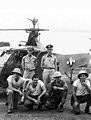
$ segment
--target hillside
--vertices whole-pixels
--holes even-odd
[[[75,62],[72,67],[73,69],[76,68],[85,66],[86,68],[88,66],[89,68],[89,61],[91,57],[90,54],[86,53],[83,53],[79,54],[72,54],[68,55],[56,54],[59,64],[59,69],[62,73],[67,72],[71,69],[70,68],[68,64],[67,66],[67,62],[71,56],[73,59],[73,60],[75,60]]]

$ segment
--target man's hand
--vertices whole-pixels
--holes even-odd
[[[20,96],[23,96],[23,94],[19,89],[19,92]]]
[[[47,107],[50,103],[48,100],[46,103],[46,105]]]
[[[39,101],[34,99],[34,103],[38,105],[39,103]]]
[[[37,99],[40,104],[41,100],[40,102],[41,97],[39,96],[38,96],[38,99]]]
[[[59,88],[55,86],[54,87],[53,85],[53,89],[56,90]]]
[[[74,102],[74,106],[78,106],[80,104],[77,102],[78,101]]]
[[[82,82],[83,87],[84,86],[86,86],[88,85],[84,82]]]
[[[59,90],[64,90],[64,88],[62,87],[58,87]]]

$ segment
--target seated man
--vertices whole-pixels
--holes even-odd
[[[66,81],[65,83],[62,79],[61,81],[61,76],[62,76],[60,72],[58,71],[56,71],[53,76],[54,79],[55,80],[50,83],[48,91],[49,97],[46,103],[45,107],[49,109],[53,109],[57,108],[58,112],[63,112],[63,106],[65,102],[65,100],[67,95],[68,87],[66,83]]]
[[[27,92],[26,97],[24,103],[24,105],[30,109],[33,109],[33,105],[36,104],[38,105],[38,109],[42,110],[42,106],[45,102],[46,98],[46,94],[44,93],[46,93],[46,89],[44,83],[40,80],[38,78],[35,74],[32,79],[32,82],[29,82],[27,86]]]
[[[21,72],[19,68],[15,68],[12,73],[14,74],[12,75],[10,75],[7,79],[8,83],[8,87],[6,91],[7,92],[7,96],[8,108],[8,113],[12,113],[14,109],[18,108],[17,107],[19,96],[19,95],[22,96],[23,94],[20,89],[22,88],[20,87],[23,87],[24,80],[23,79],[21,76],[22,76]]]
[[[74,113],[76,114],[80,114],[81,113],[80,108],[80,104],[83,103],[87,102],[86,108],[85,109],[85,113],[89,113],[88,114],[90,113],[89,108],[91,104],[91,85],[89,80],[87,80],[88,74],[86,71],[82,70],[81,70],[78,75],[78,79],[74,81],[73,86],[73,94],[71,98],[71,104],[73,108]]]

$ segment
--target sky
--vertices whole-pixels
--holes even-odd
[[[18,28],[30,28],[32,27],[32,23],[27,18],[33,19],[34,17],[38,19],[39,21],[37,26],[41,27],[39,28],[49,29],[49,31],[45,31],[41,32],[40,39],[40,40],[45,47],[48,44],[52,44],[54,47],[54,52],[62,54],[73,54],[77,53],[88,52],[91,47],[91,39],[90,41],[91,35],[91,0],[2,0],[4,1],[0,2],[0,29],[5,28],[13,28],[11,29]],[[19,44],[19,41],[27,41],[28,37],[28,33],[27,33],[24,31],[8,31],[6,32],[0,31],[0,41],[4,41],[7,42],[9,41],[12,46],[15,46]]]

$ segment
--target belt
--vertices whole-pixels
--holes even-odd
[[[34,71],[35,69],[30,70],[28,69],[24,69],[27,71]]]
[[[52,68],[48,67],[49,68],[43,68],[46,69],[54,69],[56,68]]]

